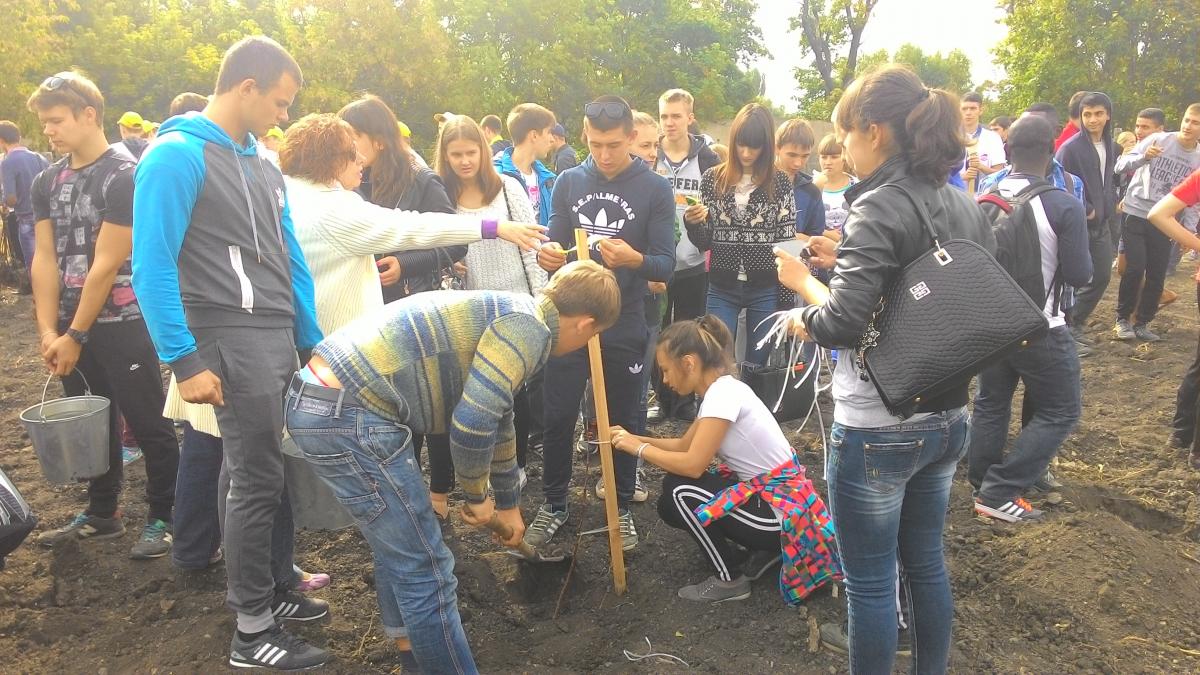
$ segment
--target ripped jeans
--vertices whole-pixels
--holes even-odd
[[[477,673],[457,607],[453,556],[444,542],[419,465],[415,462],[410,429],[365,409],[343,391],[303,382],[297,377],[293,378],[286,400],[285,416],[289,433],[316,473],[331,487],[338,501],[348,509],[373,551],[377,597],[383,626],[390,638],[407,637],[422,673]]]

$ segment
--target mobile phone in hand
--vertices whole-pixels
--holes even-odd
[[[810,259],[813,253],[807,243],[795,239],[791,239],[786,241],[776,243],[774,247],[785,252],[794,257],[798,257],[804,259]]]

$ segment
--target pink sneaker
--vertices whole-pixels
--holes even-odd
[[[331,579],[328,574],[320,573],[315,574],[300,570],[299,573],[299,579],[292,589],[298,592],[309,592],[321,589],[329,585]]]

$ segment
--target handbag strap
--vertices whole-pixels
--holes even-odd
[[[918,200],[902,183],[886,183],[881,188],[891,187],[896,189],[901,192],[913,207],[923,228],[931,239],[936,250],[940,252],[945,252],[940,243],[940,238],[932,224],[932,220],[923,202]]]

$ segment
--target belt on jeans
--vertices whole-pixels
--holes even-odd
[[[297,403],[300,398],[307,397],[334,403],[335,407],[335,416],[340,415],[341,410],[344,405],[357,405],[357,400],[343,389],[336,389],[302,380],[297,372],[293,377],[289,385],[288,394],[297,396]]]

